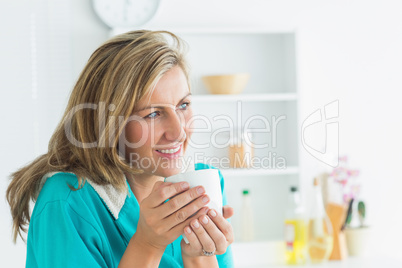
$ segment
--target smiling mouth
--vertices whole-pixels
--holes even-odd
[[[155,150],[158,152],[165,154],[174,154],[180,151],[182,147],[182,144],[180,144],[180,145],[174,148],[169,149],[165,149]]]
[[[156,151],[167,154],[173,154],[179,151],[180,150],[180,146],[174,149],[162,150],[156,150]]]

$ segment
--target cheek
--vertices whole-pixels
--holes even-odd
[[[126,139],[128,143],[139,145],[135,147],[137,151],[143,149],[156,145],[161,135],[163,135],[163,130],[157,122],[154,124],[148,124],[136,122],[132,122],[127,125],[125,131]]]
[[[151,141],[151,127],[147,124],[141,124],[137,122],[130,122],[125,129],[125,134],[127,150],[133,152],[139,152],[148,147],[150,147]]]
[[[185,129],[188,134],[191,135],[193,131],[193,127],[194,123],[193,120],[191,120],[193,116],[193,112],[192,109],[189,109],[188,113],[185,116],[185,123],[186,121]]]
[[[193,113],[191,109],[185,116],[185,122],[186,122],[185,126],[186,140],[184,144],[184,151],[186,151],[188,143],[192,135],[193,131],[193,127],[194,123],[193,120],[191,120],[193,116]]]
[[[140,143],[142,137],[143,139],[145,134],[147,133],[147,130],[142,127],[141,124],[140,124],[136,122],[129,122],[125,128],[125,136],[127,141],[131,143]]]

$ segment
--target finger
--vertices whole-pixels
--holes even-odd
[[[187,205],[191,202],[198,198],[205,193],[205,189],[201,186],[199,186],[183,192],[176,196],[172,198],[161,206],[157,208],[159,215],[164,218],[174,213],[178,213],[177,214],[178,219],[182,221],[186,219],[202,207],[206,205],[206,203],[198,207],[189,214],[187,213],[189,209],[180,211],[179,210]],[[195,206],[189,207],[194,208]]]
[[[156,182],[151,193],[148,197],[149,206],[153,208],[159,206],[171,197],[189,189],[189,184],[186,182],[171,183],[167,182]]]
[[[202,250],[202,246],[199,240],[198,239],[197,235],[193,232],[190,226],[186,226],[184,229],[184,233],[188,240],[189,244],[183,245],[189,247],[191,246],[195,251],[201,252]]]
[[[223,216],[226,220],[227,219],[233,216],[234,214],[234,209],[231,207],[227,205],[223,206]]]
[[[205,206],[209,203],[210,199],[207,195],[203,195],[194,200],[194,201],[170,214],[166,219],[166,223],[170,226],[174,226],[179,224],[183,222],[189,218],[193,215],[200,209]],[[167,206],[171,206],[170,211],[172,211],[174,206],[178,206],[174,200],[175,198],[170,200],[162,206],[168,205]],[[168,204],[172,202],[173,205]]]
[[[190,225],[193,231],[196,235],[202,246],[202,249],[209,252],[214,252],[216,249],[215,244],[211,237],[210,236],[206,231],[202,225],[200,223],[198,219],[193,219]]]
[[[223,216],[219,214],[213,209],[212,209],[208,211],[208,215],[209,217],[219,229],[223,234],[226,238],[230,245],[234,240],[234,238],[232,226]]]
[[[206,215],[199,217],[199,221],[203,227],[205,231],[206,231],[213,241],[215,245],[216,250],[216,254],[220,255],[226,252],[226,249],[228,245],[225,235],[221,232],[212,220]]]
[[[177,225],[172,227],[169,229],[168,230],[178,236],[182,234],[183,232],[184,227],[190,225],[190,222],[195,219],[196,219],[204,214],[205,216],[209,209],[208,207],[204,207],[197,211],[195,215],[192,216],[185,221]],[[166,224],[167,226],[169,225],[167,224]]]

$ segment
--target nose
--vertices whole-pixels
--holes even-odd
[[[167,120],[166,125],[165,138],[169,141],[176,141],[181,142],[185,140],[186,136],[186,134],[184,130],[185,122],[183,114],[179,111],[180,112],[174,111],[173,110],[169,117],[169,120]]]

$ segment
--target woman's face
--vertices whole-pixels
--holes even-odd
[[[181,68],[177,66],[164,74],[157,84],[151,96],[146,96],[136,104],[135,110],[131,119],[125,127],[125,154],[127,162],[135,168],[144,169],[144,175],[153,175],[167,177],[179,173],[182,165],[182,157],[187,147],[191,134],[191,126],[187,124],[192,116],[192,109],[190,105],[191,99],[191,95],[186,78]]]

